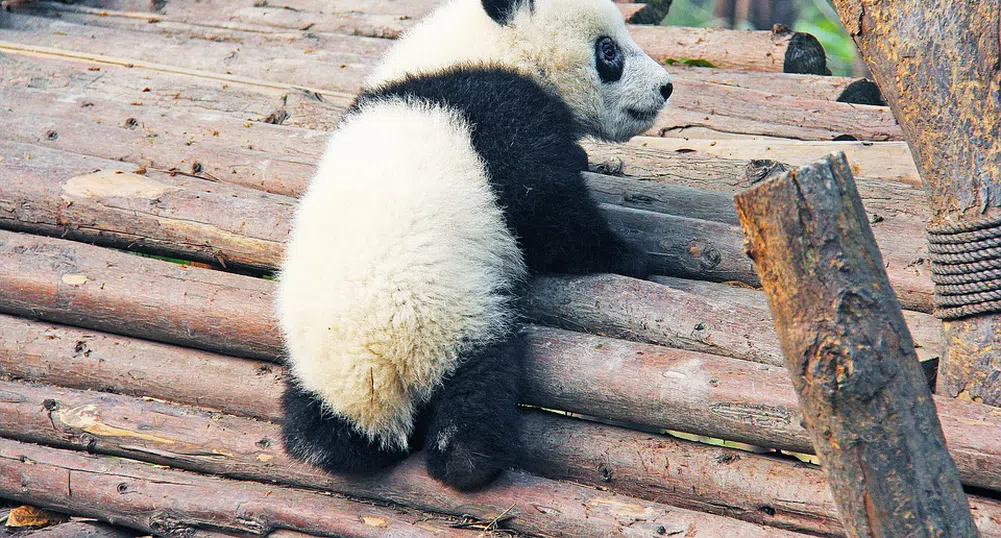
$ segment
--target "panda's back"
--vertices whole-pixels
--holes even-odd
[[[333,134],[311,186],[302,198],[279,281],[278,307],[291,365],[303,387],[319,395],[331,411],[350,418],[364,433],[388,446],[404,446],[416,407],[425,401],[470,347],[498,340],[511,328],[513,289],[526,275],[518,243],[507,225],[484,160],[474,147],[469,119],[451,107],[430,101],[388,95],[362,101]]]

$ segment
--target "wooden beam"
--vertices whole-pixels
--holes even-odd
[[[451,537],[458,538],[478,536],[478,531],[450,528],[446,520],[431,515],[404,511],[396,507],[384,507],[277,485],[226,479],[159,467],[120,458],[109,458],[0,439],[0,494],[5,498],[55,509],[76,515],[113,521],[148,533],[170,536],[187,536],[199,527],[255,535],[265,535],[277,528],[301,529],[312,533],[363,538]]]
[[[86,25],[19,14],[14,28],[0,31],[1,50],[84,60],[245,82],[257,81],[258,85],[289,88],[303,87],[315,92],[356,92],[386,46],[386,40],[334,35],[309,39],[286,36],[276,38],[253,32],[235,34],[229,30],[218,30],[206,36],[204,27],[189,24],[189,32],[169,25],[147,24],[127,18],[134,27],[108,28],[93,25],[107,22],[107,17],[96,17]],[[679,80],[679,86],[667,111],[661,115],[649,132],[656,135],[685,136],[693,129],[712,129],[720,136],[733,134],[827,140],[845,134],[864,140],[895,140],[900,138],[900,131],[886,107],[867,107],[746,90],[738,87]],[[705,35],[690,36],[693,41],[706,40]],[[772,115],[761,115],[765,102]],[[188,54],[196,42],[199,55]],[[129,51],[127,57],[121,55],[123,50]],[[672,36],[662,36],[667,43]]]
[[[840,536],[835,507],[819,469],[776,458],[593,423],[536,411],[524,414],[521,464],[531,471],[676,506],[735,517],[780,528]],[[293,466],[277,446],[258,442],[277,436],[277,426],[155,401],[15,383],[0,383],[5,393],[22,398],[20,403],[0,403],[1,416],[12,417],[0,422],[5,435],[68,447],[88,446],[89,450],[248,479],[299,483],[304,486],[323,487],[323,474],[306,469],[287,478],[279,470]],[[978,522],[990,537],[1000,527],[991,520],[1001,514],[1001,503],[977,497]],[[240,381],[230,375],[219,380],[222,386]],[[397,502],[410,502],[406,485]],[[137,438],[137,433],[152,431],[154,420],[156,435]],[[512,512],[515,530],[520,528],[517,512]],[[32,427],[45,433],[30,433]]]
[[[209,6],[194,0],[174,0],[155,13],[142,13],[95,8],[46,2],[33,6],[38,12],[57,14],[65,20],[118,28],[146,25],[177,30],[183,24],[224,30],[263,34],[270,29],[272,33],[304,33],[307,29],[312,36],[344,35],[395,38],[435,7],[436,2],[355,2],[335,4],[316,2],[298,2],[294,11],[278,6],[255,6],[249,1],[220,1]],[[630,25],[629,31],[644,50],[658,60],[691,58],[705,59],[718,67],[754,71],[803,72],[795,61],[787,64],[787,59],[804,54],[802,45],[792,37],[806,35],[788,31],[742,31],[645,25]],[[631,15],[630,7],[620,6],[624,16]],[[818,55],[814,49],[805,49],[809,54]]]
[[[472,518],[479,522],[530,534],[560,537],[595,537],[636,533],[647,536],[697,529],[695,536],[715,537],[727,532],[750,537],[795,537],[799,534],[547,479],[511,470],[482,492],[462,494],[444,487],[426,474],[420,453],[384,472],[361,475],[332,475],[287,457],[279,445],[279,427],[274,424],[230,417],[192,408],[104,395],[55,389],[47,409],[16,411],[8,405],[0,417],[6,431],[13,433],[18,429],[9,419],[54,421],[66,437],[50,431],[36,436],[25,431],[22,439],[125,457],[248,481],[242,483],[163,469],[134,474],[131,478],[150,480],[149,490],[126,480],[127,490],[148,493],[151,498],[142,504],[157,508],[155,513],[168,514],[191,510],[192,518],[177,517],[189,525],[202,521],[192,506],[208,504],[215,495],[227,511],[215,516],[225,522],[231,517],[241,524],[258,526],[257,535],[277,526],[332,535],[362,535],[331,528],[347,513],[355,514],[345,522],[372,527],[367,536],[408,536],[409,529],[390,535],[385,528],[365,523],[351,503],[337,497],[322,496],[260,482],[277,482],[401,505],[428,512]],[[72,502],[77,512],[88,498],[76,495],[77,476],[70,472],[74,496],[67,495],[67,466],[92,474],[119,499],[124,470],[147,467],[124,460],[117,462],[0,439],[0,494],[11,495],[11,482],[25,479],[22,465],[40,465],[30,482],[36,492],[44,491],[47,505]],[[188,486],[186,494],[170,490],[179,483]],[[211,492],[195,489],[207,480]],[[134,413],[141,408],[157,414]],[[453,537],[469,531],[452,530]],[[2,481],[17,472],[16,480]],[[262,504],[263,499],[274,499],[270,505]],[[390,520],[378,512],[372,516]],[[163,496],[172,499],[165,506]],[[288,511],[298,505],[301,511]]]
[[[794,391],[781,368],[700,353],[533,326],[527,334],[530,352],[526,360],[524,403],[657,428],[683,431],[762,446],[802,452],[813,450],[803,427]],[[165,345],[97,334],[93,331],[49,325],[6,316],[0,317],[0,366],[5,374],[28,380],[59,383],[78,388],[98,388],[131,394],[215,405],[228,412],[275,420],[279,415],[276,405],[259,404],[282,389],[278,371],[263,363],[216,356],[202,368],[195,366],[205,357],[192,351]],[[967,484],[1001,491],[1001,449],[994,440],[1001,418],[988,406],[939,398],[937,402],[950,447]],[[261,375],[232,389],[227,383],[187,379],[182,373],[203,369],[206,375]],[[245,386],[261,394],[250,405],[237,403],[246,398]],[[203,382],[216,387],[211,398],[203,394]],[[186,315],[197,319],[200,314],[192,304]],[[109,329],[129,328],[124,323]]]
[[[265,360],[275,360],[283,350],[271,315],[271,281],[160,261],[65,240],[0,231],[0,276],[9,291],[0,297],[0,311]],[[765,311],[743,308],[726,301],[716,302],[654,283],[613,275],[596,275],[585,277],[544,277],[534,280],[527,309],[529,316],[572,329],[582,329],[770,364],[782,363],[777,342]],[[914,325],[922,346],[933,352],[942,345],[937,326],[923,321]],[[915,320],[926,320],[928,316],[915,315]]]
[[[861,537],[899,535],[979,537],[954,463],[950,458],[932,397],[919,366],[914,346],[886,274],[844,155],[836,154],[816,163],[784,174],[735,197],[738,212],[768,300],[808,431],[823,465],[848,535]]]
[[[949,319],[946,325],[950,343],[940,371],[940,393],[1001,406],[1001,333],[995,329],[1001,324],[1001,311],[996,274],[977,273],[979,267],[991,267],[997,273],[1001,258],[989,240],[985,244],[964,231],[980,229],[980,236],[998,237],[1001,224],[1001,103],[998,98],[1000,69],[996,60],[1001,54],[1001,6],[996,2],[924,3],[919,0],[888,4],[867,0],[835,0],[834,5],[901,124],[929,193],[934,216],[929,231],[952,249],[932,257],[943,265],[952,264],[945,252],[966,252],[965,258],[978,260],[977,265],[942,267],[944,273],[962,272],[967,276],[965,289],[950,291],[943,285],[938,303],[940,316]]]

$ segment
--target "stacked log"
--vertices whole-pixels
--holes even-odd
[[[717,145],[671,146],[668,138],[646,138],[625,147],[589,143],[592,172],[586,178],[613,226],[654,253],[654,283],[608,275],[536,278],[530,285],[525,426],[518,466],[485,492],[460,496],[427,477],[419,454],[383,473],[362,477],[332,476],[291,459],[280,450],[278,398],[286,379],[270,304],[273,283],[267,278],[280,258],[291,212],[332,129],[376,57],[430,2],[300,2],[294,10],[247,0],[148,2],[144,0],[101,0],[92,6],[39,2],[1,27],[0,202],[0,373],[0,495],[165,535],[202,536],[316,534],[354,536],[474,536],[500,532],[537,536],[843,536],[834,503],[820,468],[803,462],[813,450],[792,387],[781,368],[782,353],[753,268],[745,256],[730,195],[773,171],[801,160],[842,134],[865,140],[899,140],[902,135],[885,108],[836,103],[852,79],[782,74],[796,34],[631,27],[641,44],[661,60],[700,57],[724,69],[669,68],[679,78],[673,105],[650,135],[780,136],[800,140],[773,151],[722,139]],[[918,232],[928,217],[908,159],[880,155],[862,162],[860,189],[922,360],[934,362],[943,346],[940,326],[930,315],[931,293]],[[1001,417],[981,404],[936,399],[944,432],[964,485],[1001,491],[1001,453],[992,441]],[[969,497],[981,534],[1001,537],[1001,504],[985,495]],[[676,431],[753,445],[753,451],[704,444],[664,433]],[[637,17],[647,8],[622,3],[622,15]],[[874,155],[871,147],[856,143],[859,154]]]

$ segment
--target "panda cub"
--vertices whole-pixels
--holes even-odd
[[[585,135],[621,142],[649,129],[673,90],[665,70],[636,46],[612,0],[449,0],[395,44],[335,131],[297,211],[280,274],[276,305],[293,379],[283,396],[283,443],[291,456],[334,472],[360,472],[387,466],[423,445],[430,475],[460,491],[482,487],[512,463],[518,448],[518,403],[523,347],[519,337],[518,297],[529,274],[552,272],[575,273],[609,272],[645,277],[647,257],[612,232],[580,177],[588,158],[577,142]]]

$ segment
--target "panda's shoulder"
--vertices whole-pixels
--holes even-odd
[[[569,135],[579,130],[569,107],[557,96],[545,90],[532,78],[509,69],[502,68],[461,66],[430,74],[409,77],[366,91],[359,96],[355,106],[369,101],[396,98],[426,102],[454,109],[480,127],[502,128],[506,126],[519,126],[519,131],[536,124],[548,131],[567,131]]]

